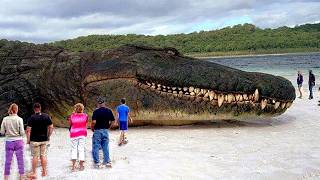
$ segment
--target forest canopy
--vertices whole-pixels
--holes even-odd
[[[56,46],[58,46],[75,51],[83,51],[100,50],[118,47],[127,44],[144,45],[158,47],[173,47],[185,54],[200,54],[214,52],[237,52],[242,51],[251,52],[268,51],[276,53],[278,52],[293,51],[309,51],[320,51],[320,23],[316,24],[307,24],[298,26],[291,28],[286,26],[273,29],[268,28],[262,29],[251,24],[236,25],[232,27],[226,27],[218,30],[194,32],[187,34],[159,35],[154,36],[146,35],[126,34],[128,35],[94,35],[84,36],[73,39],[58,41],[49,44]]]

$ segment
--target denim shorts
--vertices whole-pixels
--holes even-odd
[[[119,121],[119,129],[125,131],[129,130],[128,129],[128,122],[126,121]]]

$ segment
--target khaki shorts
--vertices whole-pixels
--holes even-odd
[[[48,141],[43,141],[45,142],[30,142],[31,155],[34,157],[46,156],[47,154],[48,145]]]

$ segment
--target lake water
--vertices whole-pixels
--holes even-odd
[[[304,77],[304,81],[305,89],[307,88],[308,74],[309,69],[313,70],[316,77],[316,85],[320,83],[319,79],[320,71],[320,53],[310,53],[306,54],[299,54],[277,55],[254,56],[242,57],[232,57],[210,58],[207,60],[217,63],[238,69],[246,71],[253,71],[266,73],[275,75],[282,76],[288,79],[296,86],[296,76],[298,70],[302,71]]]

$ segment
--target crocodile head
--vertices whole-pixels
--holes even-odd
[[[144,122],[168,124],[179,124],[204,120],[246,119],[251,118],[276,116],[284,112],[290,107],[295,97],[295,91],[290,81],[282,77],[267,74],[252,72],[246,72],[210,62],[182,56],[179,52],[171,48],[160,49],[132,46],[124,46],[117,49],[105,51],[103,51],[101,61],[92,63],[86,67],[83,83],[86,95],[84,95],[91,106],[95,103],[90,100],[97,95],[103,95],[109,100],[109,104],[113,107],[118,104],[120,98],[126,97],[133,111],[133,116],[138,120],[143,120]]]
[[[110,50],[91,52],[70,52],[60,48],[43,45],[36,45],[17,42],[3,41],[0,45],[0,61],[1,65],[0,78],[2,84],[0,90],[0,99],[3,110],[11,102],[17,102],[22,108],[22,113],[29,116],[32,112],[32,103],[38,101],[42,103],[46,111],[52,116],[56,125],[66,126],[66,117],[72,112],[74,103],[82,102],[86,105],[89,115],[96,108],[96,96],[106,96],[106,104],[113,109],[119,104],[121,98],[125,97],[131,109],[131,113],[136,124],[183,124],[206,120],[236,120],[268,117],[280,115],[290,107],[295,97],[295,91],[290,81],[284,78],[267,74],[252,72],[246,72],[210,62],[182,56],[178,51],[172,48],[161,49],[129,45]]]

